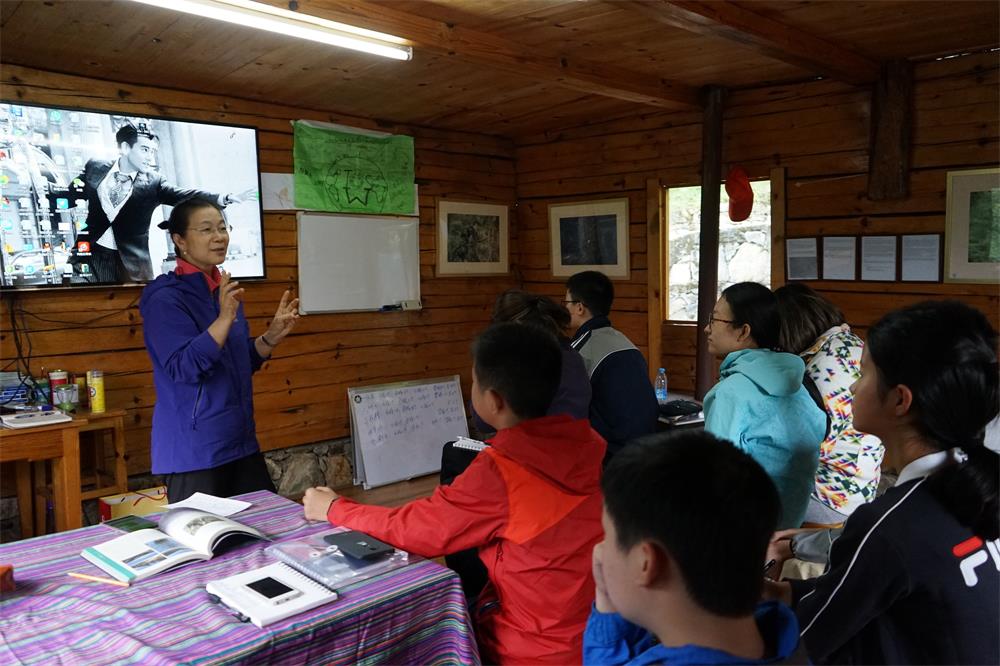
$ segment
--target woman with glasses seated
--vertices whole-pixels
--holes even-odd
[[[813,487],[818,464],[820,444],[826,433],[826,415],[816,404],[803,385],[805,366],[799,356],[776,351],[779,345],[780,323],[776,298],[768,288],[756,283],[744,282],[730,286],[721,293],[706,330],[709,352],[723,360],[720,369],[720,381],[709,391],[704,400],[705,426],[710,433],[732,442],[762,465],[777,486],[782,503],[781,528],[799,527],[802,523]]]
[[[152,362],[157,399],[154,409],[151,440],[153,473],[165,475],[170,502],[181,501],[197,491],[225,497],[257,490],[275,490],[255,436],[252,376],[293,328],[298,317],[296,300],[286,290],[266,333],[252,338],[242,305],[244,290],[218,267],[226,259],[230,229],[218,204],[201,199],[189,199],[174,207],[168,220],[157,226],[170,232],[177,257],[176,269],[145,286],[140,303],[145,343]]]

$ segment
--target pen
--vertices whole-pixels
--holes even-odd
[[[776,564],[776,560],[774,559],[770,559],[764,566],[763,573],[765,574]]]
[[[68,572],[68,575],[75,578],[88,581],[105,583],[121,587],[129,587],[130,583],[109,578],[96,576],[74,572]]]

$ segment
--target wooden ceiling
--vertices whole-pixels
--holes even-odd
[[[996,46],[1000,41],[1000,4],[994,0],[941,2],[878,0],[870,2],[830,1],[568,0],[299,0],[301,12],[376,29],[412,40],[415,55],[411,62],[391,61],[121,0],[23,1],[0,2],[0,61],[96,78],[220,94],[405,123],[512,136],[657,108],[697,109],[698,88],[711,84],[740,88],[825,76],[864,86],[876,76],[880,62],[895,58],[919,58]],[[287,7],[287,2],[267,0],[271,5]]]

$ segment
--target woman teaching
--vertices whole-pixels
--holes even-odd
[[[229,228],[220,208],[210,201],[190,199],[174,207],[169,219],[158,226],[169,231],[177,252],[176,270],[159,277],[145,288],[140,303],[145,343],[152,362],[157,398],[153,414],[151,444],[153,473],[165,475],[169,501],[178,502],[198,491],[224,497],[257,490],[275,490],[255,436],[252,376],[293,328],[298,317],[296,300],[286,290],[266,333],[252,339],[242,305],[243,289],[218,267],[225,260],[229,242]]]

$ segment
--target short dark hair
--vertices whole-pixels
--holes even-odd
[[[675,433],[661,433],[634,440],[611,459],[602,480],[605,507],[617,533],[617,548],[626,551],[645,539],[663,547],[678,564],[687,592],[700,607],[713,614],[726,617],[739,617],[751,614],[760,599],[763,582],[762,568],[768,545],[779,520],[781,507],[777,488],[762,467],[747,454],[725,441],[703,431]]]
[[[519,289],[511,289],[502,293],[497,299],[494,305],[492,317],[492,323],[513,322],[540,327],[560,339],[565,337],[565,332],[571,321],[570,316],[566,309],[545,296],[533,294]]]
[[[641,541],[652,541],[667,551],[680,569],[688,593],[696,603],[710,613],[728,618],[750,615],[760,600],[763,583],[762,569],[768,545],[781,513],[781,501],[772,480],[754,459],[725,440],[703,431],[658,434],[634,440],[612,458],[601,481],[606,509],[618,535],[617,548],[627,551]]]
[[[153,133],[149,124],[145,121],[138,121],[128,120],[116,131],[116,145],[120,146],[123,142],[128,144],[130,147],[134,146],[140,136],[152,140],[158,141],[159,137]]]
[[[496,391],[510,406],[513,412],[521,419],[540,418],[546,414],[557,391],[561,379],[562,353],[554,335],[534,326],[525,326],[510,322],[493,324],[474,341],[472,351],[476,378],[481,388]]]
[[[732,326],[737,327],[749,324],[751,336],[759,348],[774,350],[780,349],[780,321],[776,296],[766,286],[754,282],[741,282],[726,288],[721,294],[729,305],[733,315]]]
[[[884,395],[892,387],[905,384],[913,394],[912,410],[915,425],[931,446],[941,450],[960,446],[969,457],[965,462],[950,465],[931,475],[927,487],[957,519],[986,541],[1000,538],[1000,501],[998,497],[999,455],[984,446],[985,427],[998,415],[998,390],[997,333],[981,312],[961,302],[950,300],[923,302],[886,314],[868,330],[866,347],[877,371],[879,391]]]
[[[795,282],[774,290],[780,318],[780,346],[785,351],[796,354],[800,354],[809,348],[824,332],[845,322],[845,317],[839,308],[807,285]]]
[[[579,301],[595,316],[607,316],[610,312],[614,299],[614,290],[613,283],[605,274],[598,271],[584,271],[575,274],[567,280],[566,287],[572,298]]]

